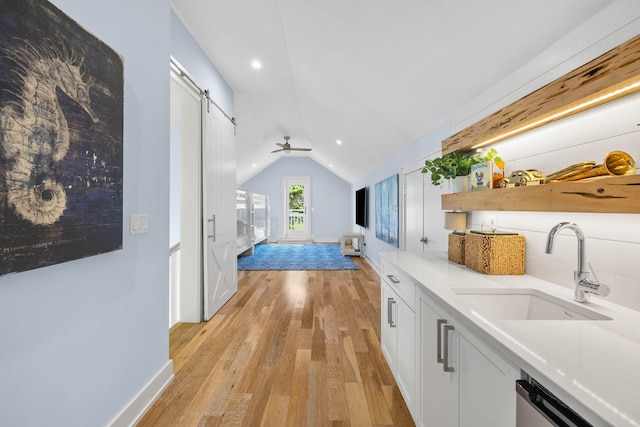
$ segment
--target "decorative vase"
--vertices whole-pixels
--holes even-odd
[[[468,175],[466,176],[458,176],[451,180],[450,181],[450,187],[453,193],[465,192],[469,191],[469,177]]]

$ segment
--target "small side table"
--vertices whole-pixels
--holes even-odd
[[[340,251],[343,256],[364,256],[364,235],[360,233],[342,232],[340,239]]]

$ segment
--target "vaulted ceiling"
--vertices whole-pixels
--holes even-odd
[[[547,0],[525,1],[499,0],[197,0],[172,0],[173,8],[235,92],[235,116],[237,120],[238,183],[242,183],[283,156],[309,156],[348,182],[353,183],[417,140],[451,116],[461,107],[520,67],[609,4],[614,0]],[[286,135],[291,136],[291,146],[312,148],[311,152],[271,153]],[[262,67],[258,70],[251,66],[252,60],[260,60]]]

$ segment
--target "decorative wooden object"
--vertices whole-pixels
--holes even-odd
[[[473,192],[442,195],[442,209],[449,210],[482,210],[505,211],[538,211],[561,212],[618,213],[640,213],[640,175],[632,175],[616,177],[604,177],[572,182],[548,184],[533,186],[496,189],[489,192]]]
[[[461,235],[453,233],[448,235],[448,259],[453,262],[463,265],[465,264],[465,235]]]
[[[582,111],[627,95],[640,90],[640,34],[584,65],[552,82],[442,141],[442,155],[455,151],[467,151],[478,145],[485,145]],[[603,99],[599,99],[603,95],[617,89],[621,91]],[[570,109],[569,114],[558,114],[564,109]]]
[[[525,271],[525,238],[521,235],[487,235],[468,233],[465,237],[465,266],[483,274],[496,275],[523,275]]]

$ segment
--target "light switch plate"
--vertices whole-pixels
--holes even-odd
[[[130,217],[130,234],[138,234],[147,233],[149,230],[149,214],[132,214]]]

